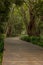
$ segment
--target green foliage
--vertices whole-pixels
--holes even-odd
[[[43,38],[35,36],[27,36],[23,35],[25,36],[21,36],[21,40],[22,40],[33,43],[34,44],[38,45],[42,47],[43,47]]]
[[[14,25],[12,33],[12,36],[16,36],[20,35],[23,30],[23,23],[17,20],[18,21],[14,21]]]
[[[5,22],[8,17],[9,9],[10,2],[7,1],[9,0],[3,0],[5,1],[0,1],[0,22]]]
[[[3,51],[4,45],[4,43],[2,39],[0,42],[0,52]]]
[[[15,0],[15,4],[18,6],[21,6],[23,4],[23,0]]]
[[[11,35],[13,36],[17,36],[21,34],[21,33],[24,29],[24,25],[22,17],[20,13],[20,9],[15,6],[14,10],[12,14],[11,19],[12,25],[11,23],[12,31]]]
[[[0,52],[3,51],[4,47],[4,35],[2,34],[0,34]]]
[[[21,36],[21,39],[25,41],[30,42],[31,40],[32,39],[28,36],[26,35],[22,35],[24,36]]]
[[[35,14],[38,16],[40,15],[43,16],[43,1],[40,0],[37,4],[37,1],[34,5]]]
[[[7,0],[0,0],[0,33],[4,33],[4,29],[3,22],[4,24],[7,20],[8,22],[8,17],[9,19],[8,15],[10,10],[9,6],[10,8],[10,2]]]
[[[0,52],[0,64],[2,65],[2,62],[3,52]]]
[[[38,2],[35,0],[35,2],[33,0],[29,0],[30,1],[30,3],[28,2],[28,0],[27,1],[26,0],[0,0],[0,33],[3,33],[4,32],[4,28],[3,28],[4,26],[3,26],[3,21],[4,23],[7,21],[8,21],[9,17],[10,8],[11,6],[10,5],[12,5],[13,3],[17,5],[16,7],[14,7],[14,10],[15,10],[15,8],[17,8],[17,6],[20,6],[21,7],[22,4],[22,7],[24,8],[24,12],[22,12],[22,14],[21,13],[20,11],[18,12],[18,8],[15,13],[15,11],[13,12],[13,15],[14,13],[16,14],[14,16],[11,16],[14,17],[15,16],[16,17],[15,20],[13,18],[12,21],[14,20],[15,21],[16,20],[16,21],[21,21],[22,22],[21,20],[19,20],[21,18],[21,16],[23,17],[22,20],[24,19],[25,20],[25,22],[23,21],[26,24],[28,20],[28,23],[29,23],[29,21],[30,19],[29,19],[29,10],[28,9],[29,9],[30,4],[32,7],[30,7],[30,9],[32,8],[32,12],[31,12],[32,14],[35,15],[35,18],[36,16],[42,16],[43,19],[43,1],[42,0],[38,0]],[[15,29],[18,29],[19,28],[19,29],[21,31],[20,29],[22,29],[20,24],[22,23],[18,24],[15,26]],[[22,16],[22,14],[24,15],[24,17]],[[23,14],[23,13],[26,13],[26,14]],[[29,4],[29,6],[27,6]],[[28,26],[28,24],[26,26]],[[17,30],[16,32],[18,32]],[[23,3],[24,3],[24,6]],[[12,14],[10,13],[10,14]],[[18,18],[20,18],[18,19]],[[9,22],[10,22],[11,20]],[[14,25],[12,24],[12,25]],[[23,11],[23,10],[22,10]],[[18,14],[18,15],[17,14]],[[20,14],[20,15],[19,15]],[[21,16],[20,15],[21,15]],[[15,22],[14,22],[15,23]],[[20,26],[20,27],[19,26]]]
[[[0,26],[0,33],[3,33],[4,31],[2,26]]]

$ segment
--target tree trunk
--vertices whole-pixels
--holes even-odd
[[[12,31],[11,26],[9,26],[7,33],[8,38],[10,35],[11,37],[11,33]]]
[[[26,30],[27,35],[28,33],[28,21],[26,17],[26,14],[22,6],[21,8],[21,14],[23,17],[24,22]]]
[[[35,32],[36,27],[35,26],[35,17],[32,12],[31,10],[30,13],[30,21],[28,25],[28,35],[36,35]]]
[[[36,32],[36,27],[35,20],[35,16],[33,6],[32,2],[34,2],[30,0],[29,3],[29,11],[30,17],[30,21],[28,25],[28,35],[32,35],[36,36],[37,35]]]

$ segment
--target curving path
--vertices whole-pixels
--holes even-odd
[[[43,48],[40,47],[27,42],[20,40],[17,38],[6,38],[5,41],[5,47],[4,45],[5,49],[4,52],[2,65],[43,65]]]

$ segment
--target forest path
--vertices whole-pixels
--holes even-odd
[[[5,46],[4,44],[5,51],[4,49],[3,60],[2,65],[43,65],[43,48],[40,47],[32,44],[31,43],[20,40],[17,38],[6,38],[5,41]]]

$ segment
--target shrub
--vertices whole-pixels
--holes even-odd
[[[30,42],[31,41],[31,37],[26,35],[22,36],[21,35],[21,39],[25,41]]]
[[[21,39],[25,41],[30,42],[32,43],[40,46],[43,47],[43,38],[41,37],[33,36],[29,36],[23,35],[25,36],[21,36]]]
[[[0,65],[2,65],[2,60],[3,54],[4,53],[0,52]]]
[[[31,42],[35,44],[37,44],[39,42],[40,38],[41,37],[32,36]]]
[[[0,34],[0,52],[2,52],[4,48],[4,35],[2,34]]]
[[[1,42],[0,40],[0,52],[3,51],[4,45],[3,39]]]

